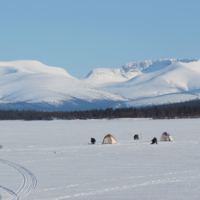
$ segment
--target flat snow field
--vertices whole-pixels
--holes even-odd
[[[164,120],[140,119],[116,119],[114,120],[75,120],[69,121],[65,120],[49,121],[0,121],[0,144],[3,148],[0,152],[0,200],[8,199],[45,200],[81,199],[88,200],[163,200],[200,200],[200,119],[186,119]],[[151,145],[150,142],[153,137],[159,138],[164,131],[168,131],[172,135],[174,142],[160,142],[156,145]],[[112,134],[116,139],[119,144],[107,145],[102,145],[102,140],[106,134]],[[92,136],[97,140],[97,145],[88,145]],[[133,134],[140,134],[141,141],[133,141]]]

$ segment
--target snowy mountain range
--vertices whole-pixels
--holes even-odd
[[[165,59],[163,60],[155,60],[129,63],[118,69],[108,69],[102,68],[93,70],[87,75],[78,79],[71,76],[64,69],[56,67],[49,67],[37,61],[24,61],[26,60],[7,62],[0,62],[0,109],[25,109],[48,110],[80,110],[111,107],[140,106],[177,102],[200,98],[200,60],[194,59]]]
[[[96,88],[106,91],[121,95],[128,99],[127,106],[143,106],[157,104],[170,103],[190,100],[194,99],[199,98],[200,86],[200,60],[194,59],[167,59],[163,60],[158,60],[139,62],[129,63],[123,66],[122,68],[113,70],[101,69],[96,69],[91,72],[85,77],[81,78],[85,82],[91,84]]]

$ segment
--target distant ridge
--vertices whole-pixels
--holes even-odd
[[[120,68],[116,69],[95,69],[82,79],[86,83],[90,84],[99,89],[120,95],[130,100],[126,104],[127,107],[134,106],[138,107],[143,106],[157,104],[172,103],[197,99],[200,97],[200,59],[163,59],[161,60],[151,60],[147,61],[137,62],[128,63]]]
[[[40,61],[24,60],[18,60],[20,61],[4,62],[0,62],[0,109],[8,109],[10,108],[15,109],[19,109],[52,110],[75,110],[87,108],[90,109],[98,107],[99,108],[105,108],[112,105],[116,106],[120,104],[118,103],[127,100],[119,95],[117,95],[104,91],[98,90],[94,88],[90,85],[84,83],[68,74],[66,70],[56,67],[50,67],[39,62]]]
[[[101,68],[93,70],[87,75],[79,79],[73,77],[65,70],[61,68],[48,66],[43,64],[38,61],[27,60],[23,60],[7,62],[0,62],[0,109],[27,109],[32,110],[57,111],[62,110],[62,111],[99,109],[127,107],[138,107],[150,105],[155,105],[180,102],[192,100],[200,98],[200,60],[196,59],[163,59],[161,60],[152,60],[128,63],[117,69],[111,69]]]
[[[120,68],[115,69],[101,68],[95,69],[90,72],[85,76],[79,79],[84,80],[88,83],[93,84],[98,84],[96,85],[102,84],[116,82],[123,82],[135,77],[145,70],[149,72],[158,71],[156,70],[162,69],[174,63],[181,62],[186,63],[198,61],[198,59],[162,59],[158,60],[151,60],[135,62],[131,62],[126,64]]]

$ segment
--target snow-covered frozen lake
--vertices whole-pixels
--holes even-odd
[[[55,200],[69,199],[120,200],[152,200],[200,200],[200,119],[153,120],[149,119],[116,119],[114,120],[79,120],[67,121],[63,120],[53,121],[0,121],[0,144],[3,148],[0,152],[0,199]],[[167,130],[172,136],[174,140],[173,142],[160,142],[156,145],[151,145],[150,142],[153,137],[160,139],[161,134]],[[116,139],[119,144],[107,145],[101,145],[103,139],[106,134],[112,134]],[[143,138],[137,142],[133,140],[133,134],[139,134]],[[97,145],[88,145],[92,136],[97,140]]]

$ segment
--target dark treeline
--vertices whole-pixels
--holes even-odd
[[[117,118],[147,118],[162,119],[166,118],[170,119],[177,118],[195,118],[200,117],[200,99],[195,101],[191,101],[179,103],[172,104],[168,104],[156,106],[152,106],[137,108],[118,108],[116,109],[108,108],[104,110],[100,109],[87,110],[83,111],[79,111],[63,112],[64,111],[48,112],[38,111],[24,110],[20,111],[16,110],[0,110],[0,120],[52,120],[53,118],[66,119],[95,119],[110,118],[108,119]]]

